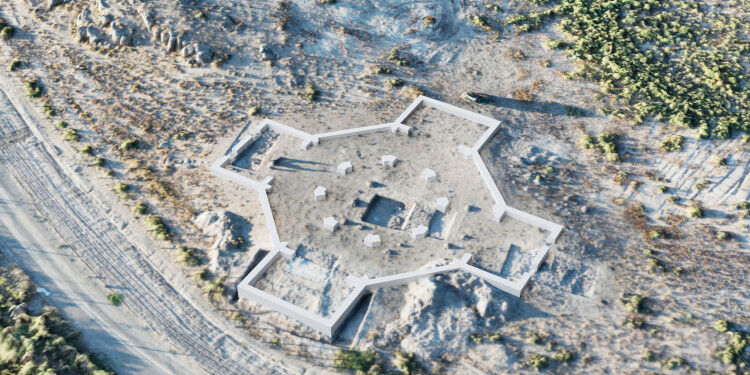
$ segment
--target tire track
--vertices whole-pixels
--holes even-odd
[[[66,243],[72,245],[73,250],[88,267],[111,289],[121,291],[124,296],[124,303],[161,335],[165,336],[173,345],[196,359],[207,372],[217,374],[262,373],[286,373],[275,363],[269,362],[258,349],[248,347],[215,325],[177,292],[112,223],[107,220],[104,212],[91,201],[60,169],[39,142],[8,143],[0,148],[0,163],[15,179],[20,191],[24,193],[42,217],[47,218],[47,225]],[[3,132],[8,133],[7,127]]]

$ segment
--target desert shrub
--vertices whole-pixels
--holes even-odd
[[[718,320],[720,321],[716,321],[713,325],[713,328],[717,331],[722,333],[728,331],[729,329],[729,325],[727,321],[725,320]]]
[[[76,142],[80,141],[80,136],[76,130],[72,128],[66,128],[62,133],[62,138],[67,141]]]
[[[252,103],[249,107],[248,112],[249,115],[254,116],[259,114],[260,112],[260,106],[258,105],[252,105]]]
[[[195,273],[192,278],[195,281],[204,281],[208,279],[209,277],[209,272],[207,268],[202,268],[202,269]]]
[[[158,239],[167,241],[171,238],[171,234],[169,230],[163,221],[161,217],[154,215],[150,215],[144,218],[144,222],[146,226],[147,231],[149,232]]]
[[[415,100],[413,99],[417,99],[420,96],[424,95],[423,91],[417,87],[410,85],[404,87],[399,91],[399,95],[405,98]]]
[[[39,80],[32,80],[31,81],[27,81],[24,85],[26,89],[27,95],[28,97],[33,98],[37,98],[42,96],[43,90],[41,84],[37,81]]]
[[[47,102],[43,105],[42,110],[48,117],[52,117],[56,115],[56,111],[49,102]]]
[[[226,286],[222,280],[212,280],[207,282],[205,286],[204,291],[206,293],[212,298],[217,298],[223,296],[226,291]]]
[[[405,59],[400,56],[401,55],[398,49],[394,49],[389,52],[388,60],[398,66],[405,66],[409,65],[409,61]]]
[[[716,238],[719,240],[723,240],[721,241],[727,240],[731,238],[731,233],[730,233],[726,231],[717,231],[716,234]]]
[[[148,208],[146,204],[141,202],[140,202],[136,204],[133,209],[134,214],[138,215],[142,215],[146,212]]]
[[[389,87],[398,87],[403,86],[404,82],[402,79],[398,78],[392,78],[386,82]]]
[[[662,194],[667,192],[668,191],[668,187],[664,185],[659,185],[661,186],[657,187],[657,191]]]
[[[373,350],[360,351],[354,350],[339,350],[334,353],[333,359],[334,361],[334,367],[345,370],[355,371],[363,373],[369,373],[374,366],[380,367],[377,363],[380,359],[378,353]]]
[[[724,157],[716,157],[715,159],[714,157],[713,164],[716,166],[726,166],[727,164],[727,159]]]
[[[396,354],[393,360],[394,367],[398,369],[404,374],[413,374],[416,369],[417,365],[413,353],[405,353],[400,351],[396,353]]]
[[[138,144],[138,141],[134,139],[127,139],[123,141],[122,141],[119,146],[118,148],[121,150],[128,150],[137,148]]]
[[[648,231],[648,238],[652,240],[656,240],[662,237],[662,235],[661,231],[652,229]]]
[[[644,311],[643,302],[645,298],[641,295],[635,294],[625,299],[624,304],[625,311],[632,313],[640,313]]]
[[[93,165],[99,167],[101,167],[105,165],[105,159],[100,157],[96,157],[98,158],[95,158],[92,164]]]
[[[526,57],[522,51],[517,49],[510,49],[506,52],[506,56],[514,60],[519,60],[521,61],[526,60]]]
[[[116,185],[115,183],[114,190],[121,193],[122,193],[126,192],[130,190],[130,186],[126,184],[122,183],[117,183]]]
[[[422,19],[425,26],[429,26],[435,23],[436,21],[436,19],[434,17],[430,16],[423,16]]]
[[[15,33],[15,29],[11,26],[4,26],[0,31],[0,38],[6,40],[12,37]]]
[[[531,344],[536,344],[540,342],[541,340],[541,336],[538,334],[534,332],[527,332],[526,335],[526,341]]]
[[[680,135],[673,135],[662,140],[659,144],[659,150],[666,152],[672,152],[681,151],[683,146],[684,141],[684,137]]]
[[[319,92],[315,86],[314,84],[309,82],[305,86],[305,88],[301,95],[305,100],[312,101],[316,100],[319,94]]]
[[[22,62],[18,60],[14,60],[8,65],[7,70],[11,72],[18,70],[21,67],[22,63]]]
[[[742,367],[746,366],[748,354],[744,354],[748,345],[748,340],[750,340],[750,335],[739,332],[732,332],[730,336],[729,342],[725,345],[724,349],[720,350],[717,355],[722,362],[727,365],[736,364],[740,365]]]
[[[696,190],[703,190],[706,186],[710,184],[710,181],[704,179],[696,183],[696,185],[694,186]]]
[[[108,293],[106,297],[107,301],[114,306],[120,306],[122,302],[122,298],[120,294],[116,292],[112,292],[114,293]]]
[[[513,91],[512,94],[514,99],[525,102],[529,102],[533,100],[534,98],[533,94],[527,89],[525,88],[521,88]]]
[[[571,350],[563,349],[559,351],[553,356],[553,360],[558,361],[556,362],[566,363],[570,361],[574,358],[574,354]]]
[[[685,363],[684,358],[674,356],[667,359],[662,362],[662,366],[667,369],[671,370],[683,366]]]
[[[66,128],[68,127],[68,123],[64,121],[59,121],[56,125],[57,128],[61,130]]]
[[[546,46],[550,49],[563,49],[567,48],[568,44],[565,42],[561,40],[551,40],[546,43]]]
[[[83,154],[92,155],[93,153],[93,147],[90,145],[85,145],[79,149],[79,152]]]
[[[476,14],[472,14],[468,16],[468,18],[471,24],[477,27],[487,31],[491,30],[491,28],[487,21],[486,21],[484,17]]]
[[[387,74],[391,72],[390,69],[381,65],[374,65],[370,67],[370,72],[373,74],[377,74],[381,75],[383,74]]]
[[[533,368],[537,370],[540,370],[545,368],[549,365],[549,361],[547,356],[542,355],[533,353],[528,356],[523,362],[524,366]]]
[[[197,253],[196,249],[183,246],[180,246],[177,251],[178,257],[178,261],[182,264],[188,266],[197,266],[201,264],[202,260],[200,256]]]
[[[703,216],[703,212],[701,208],[697,206],[691,206],[686,208],[686,213],[688,217],[693,218],[699,218]]]

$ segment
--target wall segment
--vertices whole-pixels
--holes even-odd
[[[507,205],[499,189],[478,152],[500,128],[500,121],[424,96],[419,96],[394,122],[315,134],[310,134],[287,125],[268,119],[262,121],[256,128],[256,134],[244,137],[221,158],[210,167],[210,171],[216,176],[258,192],[263,212],[273,245],[272,249],[238,285],[238,296],[255,301],[268,308],[281,313],[331,337],[335,335],[362,297],[375,289],[399,285],[436,274],[452,272],[467,272],[510,294],[519,297],[533,275],[541,265],[562,230],[563,226]],[[302,149],[306,150],[322,141],[390,130],[394,133],[408,134],[410,128],[403,124],[422,104],[460,118],[483,125],[487,129],[472,147],[460,146],[459,153],[472,161],[495,202],[496,209],[513,218],[548,232],[544,245],[537,249],[528,267],[521,277],[515,280],[508,279],[469,264],[472,254],[465,254],[445,265],[371,279],[366,276],[357,277],[351,274],[347,279],[351,289],[347,297],[329,317],[323,317],[258,289],[254,285],[275,261],[280,261],[282,257],[291,260],[295,255],[280,238],[268,198],[273,178],[269,176],[259,182],[226,168],[264,132],[270,130],[298,138]]]

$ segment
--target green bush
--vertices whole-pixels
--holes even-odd
[[[31,98],[38,98],[42,96],[43,90],[41,84],[36,80],[32,80],[25,83],[25,87],[27,92],[27,96]]]
[[[642,313],[644,308],[643,303],[645,297],[636,294],[631,296],[625,300],[625,311],[632,313]]]
[[[684,137],[680,135],[673,135],[665,139],[660,142],[659,147],[660,150],[666,152],[672,152],[681,151],[683,146],[684,141]]]
[[[368,373],[373,367],[378,366],[377,362],[380,360],[378,353],[373,350],[362,351],[350,350],[339,350],[334,353],[334,367],[340,369],[360,372],[361,373]]]
[[[120,294],[115,292],[111,293],[108,293],[106,297],[108,302],[114,306],[120,306],[122,302],[122,298]]]
[[[76,130],[72,128],[66,128],[62,133],[62,138],[67,141],[73,142],[77,142],[80,140],[80,136]]]
[[[137,148],[138,144],[138,141],[134,139],[128,139],[123,141],[122,141],[119,146],[120,151],[121,150],[128,150]]]
[[[144,222],[146,226],[147,231],[154,235],[157,239],[166,241],[171,239],[171,234],[169,230],[163,221],[161,217],[154,215],[150,215],[144,218]]]
[[[524,366],[533,368],[536,370],[540,370],[545,368],[549,365],[549,361],[547,357],[543,355],[534,353],[529,355],[524,362]]]
[[[130,190],[130,186],[126,184],[122,183],[117,183],[116,185],[115,183],[114,190],[121,193],[122,193],[126,192]]]
[[[688,217],[693,218],[699,218],[703,216],[703,212],[701,208],[696,206],[691,206],[686,208],[686,213]]]
[[[312,101],[316,100],[319,94],[319,92],[313,83],[307,83],[305,86],[305,90],[303,91],[301,95],[305,100]]]
[[[182,264],[188,266],[197,266],[202,263],[202,259],[198,255],[196,249],[190,248],[184,246],[180,246],[177,251],[178,255],[178,261]]]
[[[15,33],[15,29],[11,26],[4,26],[0,31],[0,38],[6,40],[12,37]]]
[[[727,321],[725,320],[718,320],[720,321],[716,321],[713,325],[713,328],[717,331],[722,333],[728,331],[729,329],[729,325]]]
[[[553,356],[553,360],[558,361],[556,362],[566,363],[572,360],[574,356],[573,352],[566,349],[563,349],[559,351]]]
[[[399,87],[403,85],[404,83],[404,81],[399,78],[391,78],[387,83],[388,86],[391,87]]]
[[[92,155],[93,153],[93,147],[90,145],[84,145],[84,146],[80,148],[79,152],[83,154]]]
[[[18,70],[21,67],[22,63],[22,62],[18,60],[14,60],[8,65],[7,70],[11,72]]]
[[[52,117],[56,115],[56,110],[51,106],[52,105],[48,102],[43,105],[42,110],[48,117]]]
[[[147,210],[148,208],[146,204],[141,202],[135,205],[133,209],[134,214],[139,215],[139,216],[144,214]]]

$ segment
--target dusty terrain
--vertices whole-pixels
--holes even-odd
[[[49,304],[55,305],[82,331],[94,351],[96,341],[121,343],[101,351],[119,372],[334,372],[333,353],[342,348],[375,349],[385,370],[404,363],[404,353],[415,353],[410,366],[430,373],[507,373],[533,370],[533,359],[547,358],[547,372],[642,373],[675,371],[746,371],[738,359],[727,363],[717,355],[736,334],[750,331],[747,202],[750,199],[749,146],[740,137],[699,139],[693,131],[648,118],[638,126],[599,113],[607,98],[595,82],[562,79],[574,65],[565,52],[548,48],[547,41],[561,37],[554,27],[517,35],[500,22],[526,5],[514,2],[378,1],[313,2],[69,1],[56,6],[37,0],[11,0],[2,5],[0,16],[17,30],[11,38],[0,41],[0,62],[5,66],[20,60],[18,69],[2,73],[0,89],[10,99],[2,104],[1,187],[18,202],[2,209],[12,216],[3,222],[2,251],[32,274],[35,283],[52,291]],[[220,182],[206,169],[244,131],[265,116],[313,132],[390,122],[420,91],[504,122],[481,154],[509,204],[565,225],[565,230],[520,300],[464,275],[437,276],[397,288],[377,290],[356,313],[339,338],[326,339],[277,314],[232,297],[232,286],[267,243],[257,195]],[[428,161],[472,134],[452,132],[466,125],[421,113],[413,119],[417,142],[429,135],[446,147],[414,146]],[[370,267],[423,267],[433,260],[425,257],[398,257],[402,263],[383,262],[390,245],[374,251],[375,258],[311,259],[334,280],[338,272],[372,273]],[[604,154],[582,147],[583,134],[614,134],[620,162],[606,161]],[[316,216],[306,222],[279,223],[296,235],[297,245],[314,246],[320,224]],[[352,176],[361,180],[364,202],[379,188],[396,195],[386,176],[355,175],[368,165],[361,160]],[[503,252],[520,245],[519,239],[494,244],[498,251],[477,251],[481,263],[502,269]],[[359,161],[356,153],[378,157],[384,142],[357,147],[342,140],[341,160]],[[684,145],[677,153],[659,151],[659,141],[674,134],[685,136]],[[490,16],[490,32],[468,18],[495,3],[501,9]],[[77,259],[64,267],[26,249],[44,249]],[[119,290],[124,306],[98,306],[108,291]],[[482,208],[482,199],[454,191],[459,209],[469,204]],[[457,157],[455,163],[435,168],[455,171],[451,176],[469,183]],[[26,83],[36,80],[43,89],[40,98],[27,98]],[[464,102],[459,97],[464,91],[486,94],[483,103]],[[297,297],[324,312],[326,304],[301,291]],[[169,235],[153,229],[144,218],[159,216]],[[286,187],[310,194],[318,181]],[[65,307],[80,294],[96,302]],[[33,223],[25,211],[32,207],[42,223]],[[729,321],[729,333],[714,328],[716,322]],[[290,274],[281,262],[270,274]],[[439,246],[437,256],[461,251]],[[690,217],[691,207],[701,207],[702,217]],[[310,158],[334,166],[340,161]],[[644,298],[631,309],[634,294]],[[523,228],[502,228],[522,235]]]

